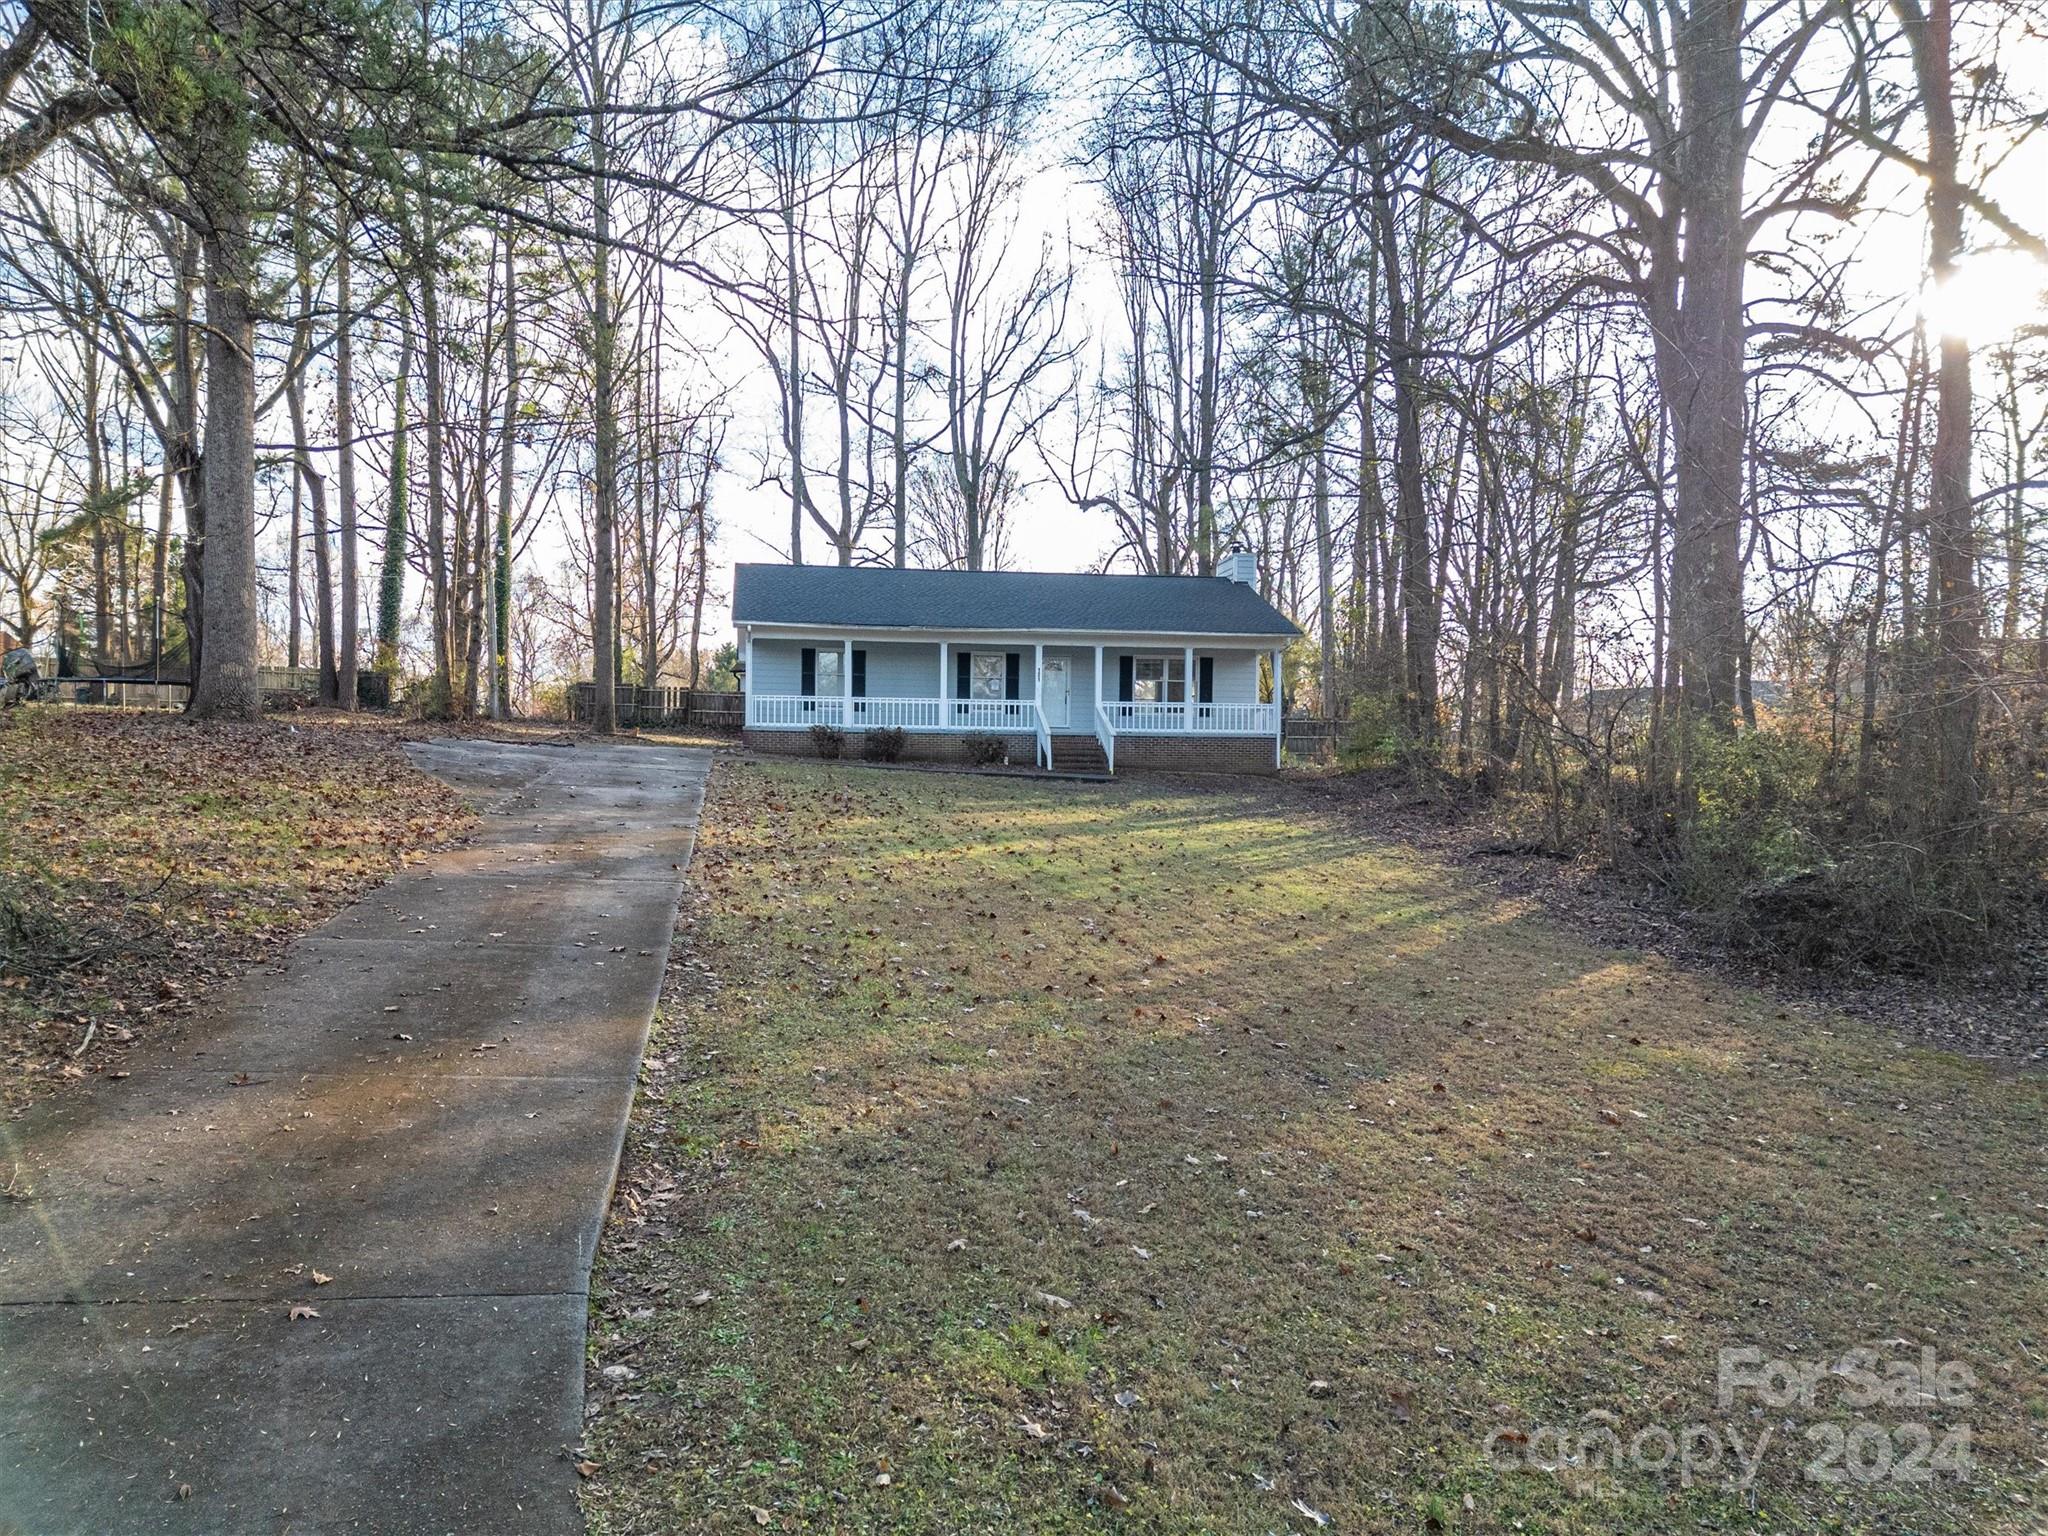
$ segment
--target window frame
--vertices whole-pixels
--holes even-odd
[[[1008,701],[1008,664],[1007,653],[1003,651],[970,651],[968,701],[972,703],[1002,703]],[[984,686],[992,680],[993,692],[983,692]]]
[[[1179,705],[1188,702],[1184,655],[1169,653],[1133,653],[1131,704]],[[1143,673],[1149,664],[1159,667],[1159,677],[1148,680]],[[1157,686],[1158,696],[1148,697],[1141,691],[1149,686]]]

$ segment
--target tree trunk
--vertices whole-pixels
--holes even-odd
[[[588,12],[588,59],[590,72],[593,236],[592,319],[594,446],[593,505],[593,585],[592,602],[594,694],[591,727],[596,734],[608,735],[616,732],[617,635],[615,620],[618,586],[615,569],[618,430],[615,390],[615,329],[610,288],[610,217],[608,92],[604,68],[598,0],[591,0]],[[791,354],[796,357],[793,325]]]
[[[212,200],[204,242],[206,339],[205,346],[206,423],[202,465],[205,529],[201,562],[205,643],[191,699],[191,713],[199,719],[259,719],[262,702],[257,666],[258,645],[254,489],[254,329],[249,284],[253,261],[246,187],[237,182]],[[216,10],[236,11],[231,2]],[[247,175],[246,154],[239,170]]]
[[[1697,721],[1721,731],[1731,727],[1737,702],[1739,657],[1745,632],[1740,551],[1744,452],[1744,271],[1746,255],[1742,202],[1744,158],[1743,0],[1694,4],[1675,30],[1682,119],[1677,165],[1684,209],[1683,284],[1674,308],[1671,344],[1658,349],[1660,384],[1670,418],[1675,452],[1675,522],[1671,597],[1674,646],[1679,666],[1681,726]]]
[[[504,268],[506,314],[505,329],[505,398],[501,428],[496,530],[491,543],[491,568],[487,591],[487,626],[490,634],[489,689],[489,714],[496,719],[509,715],[509,691],[504,674],[507,622],[504,610],[509,601],[509,535],[513,495],[517,419],[519,406],[518,319],[515,247],[510,227],[505,231]]]
[[[1976,520],[1970,492],[1972,389],[1970,343],[1962,334],[1940,336],[1936,377],[1936,426],[1929,462],[1931,484],[1928,520],[1934,655],[1925,720],[1930,750],[1932,823],[1958,852],[1974,843],[1983,793],[1976,765],[1982,632]],[[1963,245],[1963,201],[1959,178],[1959,139],[1953,101],[1951,0],[1934,0],[1924,15],[1916,0],[1896,0],[1912,49],[1917,81],[1928,126],[1927,191],[1931,276],[1937,289],[1953,282]]]
[[[293,437],[297,476],[304,487],[311,512],[315,598],[315,621],[320,703],[331,706],[339,702],[335,653],[334,609],[331,557],[328,545],[328,526],[325,479],[314,470],[307,440],[302,377],[295,377],[287,387],[287,402]]]
[[[428,213],[429,202],[422,198],[422,222],[426,226],[422,243],[421,312],[426,402],[423,419],[427,477],[428,521],[426,537],[431,598],[435,674],[433,708],[452,712],[455,706],[455,646],[453,605],[448,556],[447,498],[442,436],[444,406],[441,328],[434,234]]]
[[[346,712],[357,708],[359,654],[359,590],[354,444],[352,305],[349,232],[345,224],[338,232],[336,270],[335,412],[340,575],[339,592],[338,680],[339,706]]]
[[[378,671],[395,683],[398,675],[409,515],[410,429],[408,392],[414,349],[409,302],[401,284],[398,301],[401,334],[399,362],[395,379],[388,511],[381,560],[377,623],[378,643],[376,663]]]
[[[1400,550],[1400,605],[1404,634],[1403,699],[1406,728],[1412,739],[1425,746],[1437,739],[1438,687],[1436,655],[1440,626],[1431,549],[1431,532],[1423,484],[1419,381],[1413,352],[1407,289],[1401,269],[1401,255],[1391,196],[1376,184],[1371,203],[1386,313],[1389,370],[1394,392],[1396,424],[1395,464],[1397,525]]]
[[[303,487],[295,465],[290,491],[287,543],[287,632],[286,667],[295,673],[302,664],[302,600]]]

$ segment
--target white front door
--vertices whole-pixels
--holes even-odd
[[[1070,705],[1069,664],[1067,659],[1048,657],[1044,660],[1041,676],[1041,701],[1046,720],[1050,727],[1058,728],[1068,726]]]

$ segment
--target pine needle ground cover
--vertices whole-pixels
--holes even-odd
[[[411,767],[393,730],[355,723],[191,724],[176,716],[42,706],[0,715],[0,1065],[0,1099],[17,1102],[40,1085],[118,1066],[123,1047],[160,1035],[195,1004],[209,981],[258,961],[421,851],[451,839],[467,827],[470,814],[455,791]]]
[[[2037,1530],[2042,1516],[2048,1101],[2042,1080],[1903,1045],[1889,1034],[1588,942],[1406,849],[1344,830],[1285,787],[1067,786],[815,764],[721,764],[593,1293],[584,1503],[603,1534],[766,1529],[869,1532],[1280,1531]],[[1950,1371],[1939,1400],[1855,1403],[1858,1361],[1919,1365],[1923,1352]],[[1775,1360],[1807,1373],[1808,1396],[1777,1404],[1751,1378]]]

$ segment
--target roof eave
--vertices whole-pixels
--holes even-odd
[[[1045,626],[979,627],[960,625],[877,625],[750,617],[735,614],[735,626],[853,634],[899,634],[929,636],[962,634],[1009,635],[1053,635],[1072,637],[1113,635],[1140,638],[1194,638],[1267,642],[1288,641],[1302,637],[1304,632],[1290,623],[1287,630],[1219,631],[1184,629],[1148,629],[1095,626],[1083,628],[1060,628]]]

